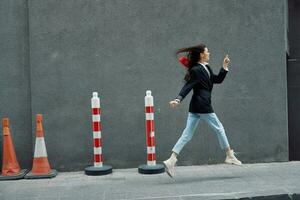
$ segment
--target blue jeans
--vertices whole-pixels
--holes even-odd
[[[209,126],[213,129],[214,132],[217,136],[221,149],[225,149],[229,147],[229,145],[226,134],[224,128],[222,124],[215,113],[209,113],[205,114],[193,113],[189,112],[187,120],[187,124],[181,136],[173,148],[172,151],[176,153],[177,154],[179,154],[182,149],[186,144],[188,142],[192,139],[194,133],[200,120],[203,120],[207,122]]]

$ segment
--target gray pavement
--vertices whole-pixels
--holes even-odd
[[[218,199],[300,199],[300,188],[300,162],[285,162],[279,163],[245,164],[242,166],[235,166],[223,164],[215,165],[187,166],[178,166],[176,169],[176,176],[173,180],[167,176],[166,173],[155,175],[142,175],[137,173],[137,168],[131,169],[114,169],[112,174],[103,176],[86,176],[83,171],[79,172],[71,172],[59,173],[57,177],[50,179],[30,180],[0,181],[0,200],[35,200],[39,199],[44,200],[65,200],[69,199],[76,200],[88,199],[107,200],[125,199],[132,200],[174,200],[184,200],[205,199],[205,200]]]

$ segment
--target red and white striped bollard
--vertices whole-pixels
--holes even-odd
[[[102,167],[103,165],[102,149],[101,136],[101,117],[100,98],[99,100],[98,95],[95,91],[91,100],[92,110],[92,115],[93,131],[94,149],[94,167]]]
[[[85,173],[88,175],[103,175],[107,174],[112,173],[112,167],[107,165],[103,165],[102,146],[102,141],[101,132],[102,128],[101,123],[101,113],[100,100],[97,92],[93,92],[93,96],[91,100],[92,112],[93,135],[94,153],[94,164],[93,166],[89,166],[85,168]]]
[[[151,95],[151,91],[148,90],[146,93],[145,100],[145,108],[146,126],[146,132],[147,150],[147,165],[155,165],[156,163],[155,144],[155,139],[154,120],[154,113],[153,96]]]
[[[153,97],[150,90],[146,90],[145,103],[145,107],[146,127],[146,134],[147,154],[147,165],[140,165],[139,168],[139,173],[146,174],[155,174],[162,173],[166,170],[164,170],[164,166],[160,164],[156,164],[156,159],[155,142],[155,138],[154,117],[154,108]]]

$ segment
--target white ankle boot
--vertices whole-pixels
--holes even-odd
[[[227,153],[226,152],[226,156],[225,163],[230,164],[238,165],[242,165],[242,162],[237,159],[234,154],[234,152],[235,151],[231,150]]]
[[[168,175],[172,178],[173,178],[174,174],[174,170],[176,162],[177,162],[177,158],[176,157],[172,157],[172,156],[167,160],[163,161],[164,166],[165,164],[165,169]]]

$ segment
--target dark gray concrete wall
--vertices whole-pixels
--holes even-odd
[[[231,145],[238,153],[243,162],[253,162],[283,161],[288,159],[287,132],[286,69],[285,57],[284,18],[284,1],[278,0],[248,1],[236,0],[225,1],[217,0],[155,1],[127,0],[71,0],[29,0],[29,26],[32,117],[37,113],[44,113],[44,128],[48,154],[52,167],[61,170],[83,170],[85,166],[92,163],[92,138],[90,100],[93,91],[98,91],[101,97],[102,115],[102,126],[104,163],[112,165],[116,168],[136,167],[146,162],[144,103],[145,90],[149,89],[153,92],[155,103],[157,161],[162,161],[168,157],[173,146],[179,137],[185,125],[190,95],[179,108],[174,109],[168,108],[168,102],[177,95],[183,84],[184,71],[174,57],[174,51],[178,48],[193,45],[202,42],[207,44],[211,52],[211,65],[216,73],[221,65],[224,56],[227,52],[231,56],[232,66],[224,84],[215,87],[213,94],[213,102],[215,110],[226,129]],[[224,154],[220,149],[215,136],[205,123],[200,123],[194,138],[182,151],[179,164],[186,165],[223,162]]]
[[[10,126],[16,152],[20,165],[27,168],[31,167],[32,159],[32,144],[31,121],[30,87],[29,53],[28,42],[28,16],[26,0],[2,0],[0,3],[0,70],[0,108],[1,124],[3,117],[9,117],[11,126]],[[2,130],[1,133],[1,147],[0,151],[2,161]]]
[[[288,88],[289,122],[289,136],[290,156],[289,156],[291,160],[300,160],[300,149],[299,145],[300,141],[300,134],[299,136],[300,129],[299,125],[300,95],[299,91],[300,87],[300,12],[299,14],[300,8],[300,2],[295,0],[289,0],[289,16],[290,20],[289,29],[289,41],[290,51],[288,63],[288,71],[287,69],[288,77]]]

